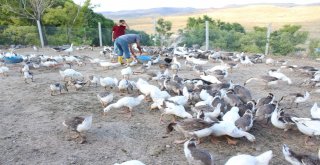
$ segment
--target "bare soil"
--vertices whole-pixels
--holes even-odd
[[[96,96],[98,92],[105,91],[101,86],[96,87],[90,86],[78,91],[72,88],[66,93],[54,96],[50,96],[49,84],[63,81],[57,69],[44,69],[34,70],[35,82],[25,84],[19,70],[22,64],[9,64],[10,71],[8,77],[0,77],[0,164],[105,164],[109,165],[133,159],[137,159],[149,165],[187,165],[183,150],[183,145],[172,144],[174,140],[184,138],[181,134],[174,131],[166,135],[166,125],[159,124],[160,111],[149,111],[150,102],[144,102],[133,110],[133,117],[128,120],[124,114],[120,114],[121,109],[113,109],[106,116],[102,115],[103,109]],[[250,132],[256,136],[256,142],[252,143],[244,139],[238,139],[238,144],[234,146],[229,146],[223,138],[219,144],[212,144],[207,138],[197,147],[205,149],[214,155],[217,165],[223,164],[231,157],[239,153],[256,155],[271,149],[274,154],[271,164],[275,165],[288,164],[282,155],[281,147],[284,143],[294,150],[300,152],[317,154],[318,147],[320,142],[316,140],[317,146],[313,147],[305,147],[304,142],[305,135],[296,130],[291,130],[286,133],[274,127],[270,124],[266,127],[262,127],[260,123],[255,123]],[[292,92],[302,92],[315,90],[297,85],[308,77],[300,73],[282,69],[283,73],[292,79],[293,85],[289,86],[282,82],[277,86],[266,90],[261,83],[251,83],[246,86],[251,90],[254,100],[263,97],[270,92],[274,93],[277,99]],[[70,139],[70,133],[62,124],[65,118],[76,116],[93,115],[93,126],[86,134],[88,143],[80,144]],[[280,66],[270,66],[263,64],[256,64],[252,66],[241,66],[233,71],[226,80],[232,79],[235,83],[242,84],[248,78],[267,74],[267,69],[276,68]],[[92,74],[104,77],[107,76],[121,78],[120,69],[107,70],[95,65],[88,64],[84,66],[74,66],[75,70],[79,71],[87,77]],[[287,112],[292,112],[302,117],[310,117],[310,109],[314,102],[318,102],[320,97],[318,93],[311,93],[311,98],[297,108],[288,109]],[[295,64],[300,66],[304,65],[319,66],[318,62],[308,59],[288,57],[289,65]],[[60,54],[50,49],[40,49],[40,52],[34,52],[29,48],[16,50],[18,54],[28,54],[33,53],[51,56]],[[74,51],[73,55],[87,56],[102,58],[99,54],[100,49],[96,48],[95,50]],[[187,78],[198,77],[197,73],[191,73],[184,67],[179,75]],[[136,80],[141,77],[146,79],[147,75],[133,75],[131,79]],[[117,90],[113,90],[116,102],[121,97]],[[216,63],[209,63],[207,69],[218,64]],[[152,66],[151,70],[158,70],[158,66]],[[170,122],[171,118],[166,116],[166,123]],[[134,92],[132,96],[137,96],[139,92]]]

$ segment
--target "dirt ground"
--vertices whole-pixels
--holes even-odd
[[[159,124],[160,111],[149,111],[148,107],[152,103],[144,102],[133,110],[133,117],[128,120],[124,114],[120,114],[120,109],[113,109],[106,116],[102,115],[103,109],[96,96],[98,92],[105,91],[102,87],[86,87],[78,92],[72,87],[68,93],[55,96],[50,96],[49,84],[62,81],[58,69],[42,69],[33,71],[35,75],[33,83],[25,84],[17,67],[23,64],[9,64],[9,77],[0,77],[0,164],[105,164],[110,165],[133,159],[139,160],[149,165],[187,165],[183,150],[183,145],[172,144],[175,139],[181,139],[183,136],[175,131],[166,135],[166,125]],[[288,164],[284,159],[281,149],[282,145],[286,144],[294,150],[300,152],[317,154],[319,140],[316,147],[305,147],[304,142],[305,135],[296,130],[291,130],[285,133],[270,124],[265,128],[255,122],[250,132],[256,136],[256,142],[252,143],[244,139],[238,139],[239,143],[235,146],[229,146],[223,138],[219,144],[213,144],[207,139],[197,147],[205,149],[214,155],[216,165],[224,164],[230,157],[241,153],[256,155],[271,149],[274,154],[270,164],[276,165]],[[297,86],[308,76],[298,73],[283,69],[283,73],[292,79],[294,85],[288,86],[284,82],[273,88],[265,90],[262,84],[252,82],[246,86],[251,90],[254,100],[263,97],[270,92],[275,93],[276,99],[293,92],[302,92],[315,90],[314,89]],[[68,140],[70,136],[67,130],[62,124],[65,118],[76,116],[83,116],[93,114],[93,126],[86,134],[88,143],[82,144]],[[261,64],[256,64],[248,67],[241,66],[233,71],[226,80],[232,79],[235,83],[242,84],[248,78],[260,75],[266,75],[268,69],[280,67]],[[120,69],[107,70],[95,65],[88,64],[84,66],[74,66],[75,70],[79,71],[86,77],[92,74],[104,77],[107,76],[121,78]],[[310,99],[296,108],[288,109],[287,112],[292,112],[302,117],[310,117],[310,109],[314,102],[319,102],[320,94],[312,93]],[[309,65],[318,67],[320,63],[307,59],[289,57],[289,65]],[[29,48],[16,50],[18,54],[28,54],[33,53],[51,56],[60,54],[50,49],[40,49],[40,52],[35,52]],[[100,49],[96,48],[95,50],[74,51],[73,55],[87,56],[102,58],[99,54]],[[186,78],[199,77],[195,72],[191,74],[184,66],[179,75]],[[136,80],[141,77],[146,79],[146,75],[133,75],[131,79]],[[122,97],[115,89],[116,94],[115,101]],[[209,63],[207,69],[218,64],[216,63]],[[157,70],[159,66],[152,66],[151,70]],[[171,118],[166,116],[166,123],[170,122]],[[139,95],[135,92],[134,96]]]

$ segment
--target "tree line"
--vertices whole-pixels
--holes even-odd
[[[93,11],[94,6],[90,6],[90,0],[86,0],[80,5],[75,4],[72,0],[0,0],[0,45],[20,44],[25,45],[40,45],[37,23],[39,20],[42,33],[43,31],[45,45],[58,45],[74,43],[74,44],[99,45],[98,26],[98,22],[101,22],[102,32],[103,45],[112,45],[111,38],[111,29],[114,24],[113,20],[107,19],[104,16]],[[193,17],[189,17],[185,28],[178,31],[181,40],[178,44],[190,47],[197,44],[201,46],[205,44],[205,22],[209,21],[209,46],[214,49],[230,51],[240,51],[256,53],[264,53],[265,47],[267,40],[266,34],[267,32],[267,27],[254,27],[252,31],[246,31],[244,27],[238,23],[230,23],[219,20],[215,20],[206,15],[197,18]],[[270,38],[270,48],[272,54],[286,55],[294,52],[303,49],[300,45],[305,44],[308,38],[308,32],[301,31],[301,26],[297,25],[286,25],[281,28],[272,32]],[[156,28],[157,34],[151,36],[142,31],[128,30],[127,33],[137,33],[141,35],[143,45],[170,45],[169,37],[173,34],[171,31],[172,23],[161,18],[157,22]],[[319,55],[315,48],[320,47],[320,40],[311,40],[309,46],[309,53],[313,55]]]

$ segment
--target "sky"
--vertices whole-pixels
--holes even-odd
[[[219,8],[230,5],[254,4],[255,3],[290,3],[301,4],[320,3],[320,0],[91,0],[91,3],[98,6],[94,8],[95,13],[96,12],[108,11],[115,12],[113,11],[130,10],[145,9],[163,7],[182,7],[205,8]],[[73,0],[78,4],[82,3],[86,0]]]

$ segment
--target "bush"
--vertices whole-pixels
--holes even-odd
[[[308,51],[309,56],[314,57],[319,57],[320,55],[320,39],[312,39],[309,44]]]
[[[36,26],[9,26],[4,30],[3,31],[2,36],[7,39],[6,40],[5,43],[7,44],[11,44],[32,45],[40,45],[39,38],[39,34],[38,34]]]

